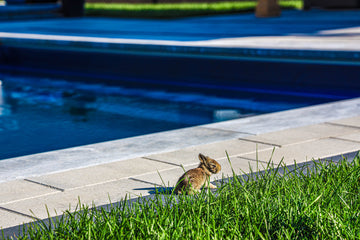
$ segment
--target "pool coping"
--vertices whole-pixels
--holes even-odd
[[[309,36],[282,36],[261,38],[259,37],[252,37],[228,39],[222,39],[207,41],[186,41],[164,40],[150,40],[100,37],[78,36],[71,36],[44,34],[0,32],[0,45],[12,47],[25,47],[41,49],[58,49],[74,51],[107,52],[125,54],[158,55],[187,56],[202,58],[241,59],[261,59],[264,61],[275,61],[282,60],[297,62],[301,61],[321,63],[343,64],[360,65],[360,48],[352,45],[350,46],[339,47],[339,43],[343,40],[332,40],[328,43],[321,41],[315,37]],[[301,45],[297,46],[298,42],[313,42],[314,46],[305,48]],[[338,48],[333,48],[335,44]]]

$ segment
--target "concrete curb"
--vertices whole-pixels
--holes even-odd
[[[347,64],[360,64],[360,51],[354,50],[350,51],[340,50],[283,49],[254,47],[221,47],[213,46],[204,42],[183,42],[175,41],[153,40],[118,39],[110,38],[71,36],[51,35],[37,34],[15,33],[0,32],[0,43],[2,46],[17,47],[25,47],[47,49],[60,49],[78,51],[125,53],[147,55],[165,55],[170,54],[174,56],[191,56],[205,58],[245,59],[249,58],[260,59],[267,61],[282,60],[302,61],[303,60],[318,62],[337,63],[345,62]]]

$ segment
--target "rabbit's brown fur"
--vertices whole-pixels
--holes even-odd
[[[221,169],[221,165],[215,160],[200,153],[198,157],[199,157],[200,163],[198,167],[190,170],[183,174],[179,179],[176,185],[175,193],[180,194],[184,193],[189,194],[193,194],[199,192],[201,188],[205,185],[205,187],[215,188],[217,187],[209,182],[211,174],[217,174]]]

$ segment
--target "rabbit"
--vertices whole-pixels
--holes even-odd
[[[177,182],[175,189],[175,194],[180,194],[185,193],[191,195],[195,193],[199,193],[201,188],[204,186],[210,188],[215,188],[217,187],[209,182],[211,174],[216,174],[221,170],[221,166],[218,162],[211,158],[200,153],[198,156],[200,161],[198,168],[191,169],[186,172],[181,176]]]

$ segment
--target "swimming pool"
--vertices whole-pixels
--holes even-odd
[[[227,92],[223,90],[221,92],[205,90],[201,92],[184,89],[179,90],[156,86],[149,88],[139,88],[89,83],[42,77],[27,77],[2,74],[0,89],[0,159],[4,159],[88,144],[136,136],[145,134],[244,117],[306,106],[331,100],[330,98],[316,97],[281,96],[277,93],[269,93],[255,94],[250,91],[237,91]]]

